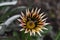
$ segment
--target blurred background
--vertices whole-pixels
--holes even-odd
[[[17,14],[20,14],[21,11],[25,12],[25,10],[26,8],[32,9],[32,8],[36,8],[37,7],[38,9],[41,8],[41,14],[42,12],[45,12],[45,14],[47,14],[48,19],[47,20],[48,23],[50,23],[50,26],[47,27],[50,27],[49,30],[47,33],[45,33],[45,35],[43,35],[42,37],[39,37],[40,36],[36,37],[36,36],[32,36],[32,37],[29,36],[28,38],[25,34],[23,34],[24,33],[19,31],[19,28],[14,27],[17,26],[18,23],[17,23],[17,20],[14,21],[8,28],[6,28],[6,31],[3,34],[0,34],[0,40],[60,40],[60,0],[0,0],[0,24],[5,22],[6,20],[12,16]],[[7,2],[12,2],[12,4],[11,3],[9,4],[9,3],[7,3]],[[6,2],[7,4],[4,3]],[[4,4],[3,6],[2,4]],[[16,1],[16,4],[15,1]],[[14,4],[13,4],[14,3]],[[7,4],[8,4],[8,5]]]

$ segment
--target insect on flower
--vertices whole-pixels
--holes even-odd
[[[48,18],[43,18],[47,15],[45,14],[44,13],[44,12],[40,14],[39,13],[41,9],[36,10],[38,9],[36,7],[35,11],[33,8],[30,13],[29,9],[26,9],[26,16],[22,11],[20,17],[22,19],[17,19],[21,24],[19,25],[23,28],[19,30],[21,31],[25,30],[25,33],[29,33],[28,32],[30,33],[30,37],[33,33],[35,36],[36,33],[40,35],[41,37],[41,33],[39,32],[43,32],[43,29],[48,30],[48,29],[43,26],[50,24],[48,23],[46,23],[46,19]]]

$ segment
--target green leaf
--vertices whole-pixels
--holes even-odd
[[[17,31],[13,31],[13,37],[16,37],[13,39],[20,40],[19,35]]]
[[[60,29],[56,36],[56,39],[54,40],[60,40]]]

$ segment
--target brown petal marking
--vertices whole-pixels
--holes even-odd
[[[36,14],[36,18],[39,19],[40,19],[38,14]]]

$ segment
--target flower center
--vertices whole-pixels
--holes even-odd
[[[31,29],[35,27],[35,23],[32,21],[28,21],[26,25],[28,26],[26,27]]]

